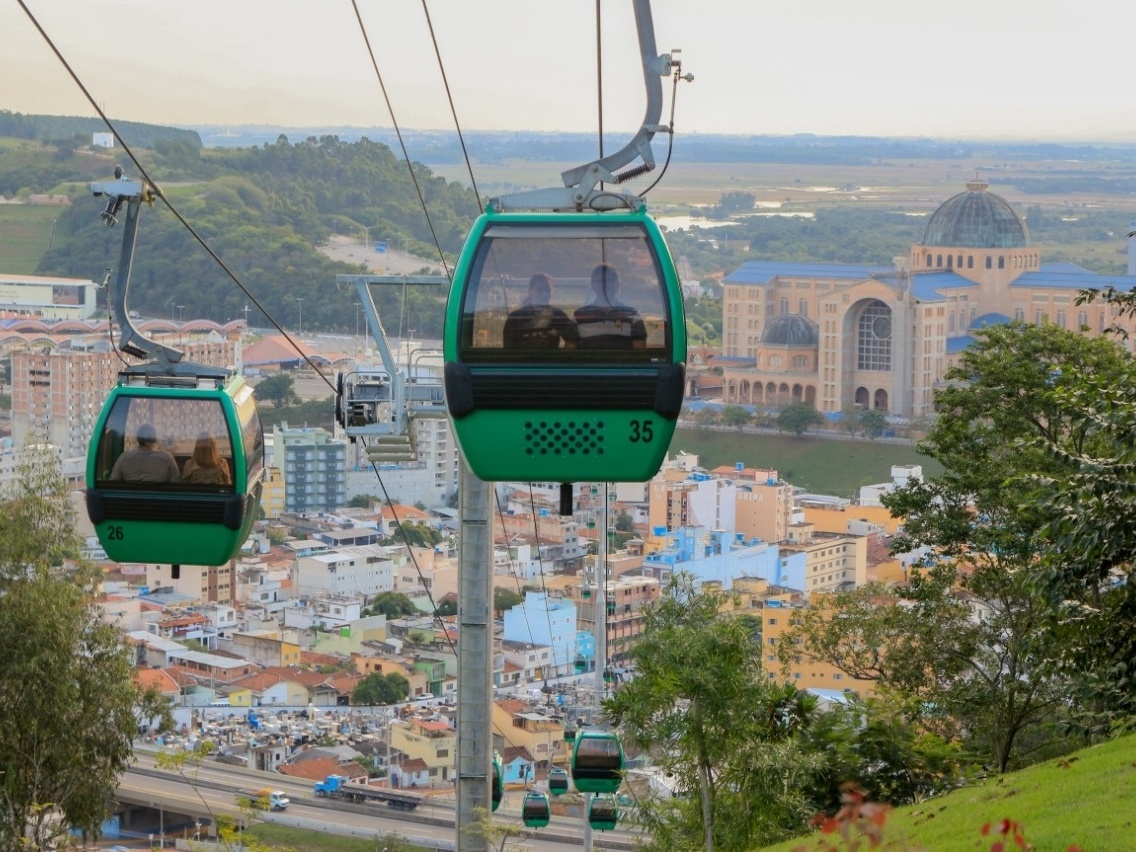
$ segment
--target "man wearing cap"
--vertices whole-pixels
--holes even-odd
[[[136,436],[138,447],[122,454],[115,463],[109,479],[115,481],[150,483],[172,483],[180,481],[180,473],[176,462],[171,454],[158,448],[156,430],[151,424],[143,424],[139,428]]]

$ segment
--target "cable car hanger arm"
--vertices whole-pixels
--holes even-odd
[[[122,245],[109,321],[118,321],[120,328],[119,350],[138,358],[151,359],[152,369],[171,375],[185,375],[226,377],[228,371],[196,364],[182,365],[183,352],[148,339],[133,325],[127,307],[127,297],[137,233],[138,217],[143,203],[153,206],[155,195],[154,189],[140,180],[130,179],[124,176],[121,166],[115,166],[115,181],[91,183],[91,190],[96,197],[105,195],[109,199],[106,207],[100,215],[106,227],[111,228],[118,223],[123,204],[126,210]]]
[[[647,100],[644,118],[639,130],[625,146],[612,154],[561,173],[564,188],[546,188],[511,194],[490,199],[489,207],[495,211],[522,210],[577,211],[585,210],[640,209],[645,202],[637,195],[597,189],[599,183],[621,183],[651,171],[656,165],[650,144],[656,132],[669,132],[667,125],[660,124],[663,101],[661,78],[674,73],[677,79],[681,74],[681,60],[676,57],[677,49],[665,54],[657,55],[650,0],[632,0],[634,11]],[[641,159],[640,165],[621,173],[616,171],[633,163]],[[693,76],[688,74],[682,79],[693,80]]]

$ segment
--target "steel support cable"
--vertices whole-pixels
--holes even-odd
[[[17,0],[24,12],[82,92],[84,96],[108,128],[138,170],[143,180],[163,202],[178,221],[255,306],[261,311],[273,327],[277,329],[297,353],[320,377],[332,391],[336,391],[335,385],[303,351],[282,326],[278,324],[261,302],[254,296],[238,277],[192,226],[164,193],[161,188],[152,178],[109,118],[102,109],[23,0]]]
[[[499,495],[494,488],[494,495],[498,514],[503,534],[505,534],[506,530],[503,511]],[[522,610],[530,643],[535,646],[536,645],[528,615],[527,609],[522,605]],[[523,602],[524,596],[520,577],[515,570],[511,572],[514,578],[517,588],[517,592],[521,597]],[[508,546],[508,538],[506,534],[506,549]]]
[[[411,161],[382,76],[356,0],[352,0],[352,5],[361,34],[373,69],[405,161],[433,240],[447,277],[451,274],[425,200],[422,189]]]
[[[478,214],[482,208],[481,196],[477,186],[461,127],[456,111],[448,80],[442,60],[431,17],[427,5],[427,0],[422,0],[422,5],[438,65],[442,78],[451,112],[466,166],[478,206]]]
[[[533,519],[534,535],[536,539],[537,553],[541,586],[545,599],[545,610],[548,623],[550,647],[553,640],[553,631],[550,612],[548,606],[548,592],[545,579],[543,560],[540,551],[540,533],[536,513],[534,492],[531,481],[528,485],[529,492],[530,510]],[[556,663],[555,653],[553,653],[553,663]]]
[[[397,530],[406,546],[413,565],[429,601],[433,616],[442,626],[451,652],[456,655],[457,651],[449,632],[448,626],[437,613],[437,604],[429,587],[426,583],[423,573],[395,508],[395,504],[391,502],[389,495],[376,462],[370,461],[379,485],[383,493],[383,497],[391,508]],[[365,438],[361,438],[364,448],[368,447]]]

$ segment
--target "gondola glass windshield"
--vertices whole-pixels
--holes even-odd
[[[121,562],[220,565],[237,555],[258,515],[264,469],[263,435],[251,388],[237,376],[222,388],[151,387],[121,383],[112,392],[97,423],[88,459],[86,502],[89,516],[108,558]]]
[[[185,493],[233,493],[237,481],[255,473],[263,464],[263,450],[257,428],[249,431],[252,446],[234,451],[234,441],[221,404],[215,399],[179,399],[119,396],[109,414],[97,449],[96,482],[98,488],[128,489],[144,482],[148,490],[167,490]],[[243,469],[237,470],[237,458],[244,459]]]
[[[617,226],[580,224],[571,226],[497,222],[487,228],[471,268],[462,309],[461,360],[468,364],[520,363],[593,364],[659,364],[669,362],[672,341],[665,279],[652,242],[643,226],[630,221]]]

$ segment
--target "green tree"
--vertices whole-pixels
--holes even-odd
[[[256,385],[255,390],[258,399],[265,402],[271,402],[276,409],[281,407],[299,402],[299,398],[295,391],[293,378],[285,373],[276,373],[263,379]]]
[[[825,762],[815,792],[821,812],[832,813],[838,810],[847,784],[853,784],[863,793],[866,800],[894,805],[914,804],[953,788],[966,775],[967,763],[959,746],[948,743],[937,734],[924,729],[911,717],[909,701],[885,691],[884,696],[865,699],[850,695],[846,704],[838,704],[817,715],[803,736],[807,750],[825,755]]]
[[[386,705],[398,703],[404,701],[409,694],[410,688],[408,680],[402,675],[396,672],[385,675],[377,672],[369,675],[358,682],[352,691],[351,700],[353,705]]]
[[[752,421],[752,415],[748,410],[741,406],[737,405],[727,405],[722,412],[721,418],[724,425],[733,427],[740,431],[746,425]]]
[[[850,404],[843,407],[841,411],[841,418],[839,422],[840,428],[848,432],[852,437],[856,437],[861,428],[861,418],[862,410],[859,405]]]
[[[1126,351],[1107,338],[1091,338],[1052,325],[987,327],[946,376],[948,384],[935,396],[940,415],[919,450],[943,463],[944,473],[926,482],[912,482],[882,500],[893,514],[904,519],[903,532],[892,541],[894,551],[929,548],[941,587],[962,586],[983,614],[969,629],[967,676],[948,681],[942,704],[960,719],[1000,770],[1026,759],[1015,746],[1023,735],[1032,736],[1077,707],[1070,667],[1059,663],[1078,653],[1080,668],[1099,671],[1115,662],[1068,646],[1069,616],[1100,602],[1101,575],[1054,586],[1048,580],[1071,577],[1077,566],[1095,564],[1091,543],[1121,539],[1112,511],[1094,515],[1093,493],[1115,489],[1090,469],[1079,471],[1076,460],[1114,457],[1126,437],[1100,425],[1106,406],[1098,388],[1087,386],[1088,376],[1123,385],[1136,379],[1136,372]],[[1063,506],[1052,503],[1062,486],[1076,483],[1081,473],[1095,483],[1091,492],[1068,491],[1088,501]],[[1063,515],[1087,533],[1053,547],[1052,531]],[[1099,646],[1130,647],[1130,640],[1101,638]],[[1096,529],[1082,526],[1082,513]]]
[[[494,612],[500,613],[522,603],[523,599],[522,595],[507,588],[503,587],[494,587],[493,596],[493,606]]]
[[[778,416],[777,423],[779,430],[791,432],[799,437],[811,428],[824,422],[824,418],[810,403],[794,403],[784,407]]]
[[[435,614],[439,616],[457,616],[457,600],[454,598],[446,598],[438,603]]]
[[[354,508],[363,508],[368,509],[376,503],[381,503],[381,498],[371,494],[361,494],[353,497],[348,501],[348,506]]]
[[[865,434],[872,438],[881,437],[887,426],[887,421],[885,416],[882,412],[872,409],[863,411],[860,415],[859,420],[860,427]]]
[[[417,614],[419,611],[407,596],[401,592],[380,592],[362,612],[366,616],[381,614],[390,619]]]
[[[52,848],[70,828],[92,838],[112,811],[115,788],[132,755],[132,741],[138,730],[134,709],[141,699],[133,680],[132,658],[118,629],[101,622],[93,604],[98,573],[78,556],[78,543],[68,493],[54,452],[29,446],[22,451],[14,484],[5,491],[0,509],[0,646],[0,713],[6,722],[0,732],[0,784],[3,790],[3,806],[0,810],[0,849]]]
[[[680,572],[671,579],[664,597],[644,611],[644,632],[629,651],[637,671],[603,706],[630,745],[649,751],[655,764],[677,783],[680,798],[663,800],[649,798],[637,800],[638,812],[651,837],[644,849],[751,849],[802,831],[813,811],[805,791],[821,760],[798,749],[797,738],[812,716],[816,702],[791,687],[772,685],[762,674],[759,645],[752,640],[752,625],[723,613],[731,599],[726,594],[699,591],[692,576]]]

